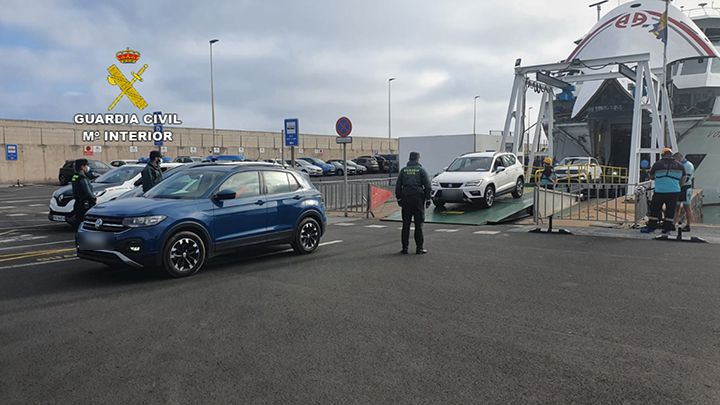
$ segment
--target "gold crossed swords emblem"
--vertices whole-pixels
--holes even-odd
[[[141,110],[147,107],[148,104],[141,95],[137,92],[133,86],[136,80],[143,81],[141,76],[148,67],[148,65],[144,64],[137,73],[132,72],[133,78],[129,82],[127,79],[115,64],[113,64],[107,69],[110,74],[107,78],[108,82],[112,85],[117,85],[121,90],[121,92],[113,101],[108,108],[110,112],[122,98],[124,94],[131,103]]]

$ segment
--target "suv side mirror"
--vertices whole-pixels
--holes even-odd
[[[230,200],[235,198],[237,194],[233,191],[228,189],[225,189],[218,192],[218,193],[213,196],[213,200],[216,201]]]
[[[500,173],[506,170],[507,169],[503,166],[500,166],[496,168],[496,173]]]
[[[448,167],[447,166],[443,168],[443,172],[447,171]]]

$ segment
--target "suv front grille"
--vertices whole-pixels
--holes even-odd
[[[123,218],[106,217],[90,216],[86,216],[83,222],[83,229],[96,231],[109,232],[121,232],[130,228],[122,224]],[[101,220],[101,224],[98,228],[97,223],[98,220]]]
[[[444,188],[460,188],[462,185],[462,183],[440,183],[441,187]]]

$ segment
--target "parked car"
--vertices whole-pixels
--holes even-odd
[[[455,159],[446,170],[431,180],[433,204],[440,209],[448,202],[455,203],[472,203],[479,202],[486,207],[492,207],[497,196],[511,192],[514,198],[520,198],[524,191],[524,180],[523,167],[515,155],[510,153],[483,152],[466,154]]]
[[[389,172],[394,173],[399,172],[399,156],[396,154],[382,154],[374,156],[377,158],[383,158],[385,162],[383,166],[385,169],[384,171],[388,171],[387,169],[389,167]]]
[[[179,156],[175,158],[174,162],[179,163],[187,163],[202,162],[204,158],[197,156]]]
[[[75,172],[74,165],[75,160],[66,160],[62,167],[59,170],[58,180],[61,186],[68,184]],[[96,160],[88,160],[90,170],[89,177],[94,178],[106,173],[113,168],[103,162]]]
[[[115,160],[110,162],[110,166],[115,167],[119,167],[123,166],[127,164],[133,164],[138,163],[138,159],[122,159],[120,160]]]
[[[361,175],[367,173],[368,169],[364,166],[360,165],[355,162],[351,160],[347,160],[348,166],[354,166],[356,170],[356,174]]]
[[[334,165],[336,169],[336,174],[339,176],[344,176],[344,172],[345,168],[344,164],[342,160],[329,160],[328,163]],[[355,175],[357,171],[356,167],[352,165],[348,164],[347,167],[347,174],[350,175]]]
[[[320,159],[312,157],[302,157],[297,160],[303,160],[311,164],[321,168],[323,171],[323,175],[336,175],[336,168],[335,166],[324,161]]]
[[[297,159],[299,160],[295,160],[295,169],[299,171],[307,174],[314,177],[323,176],[323,171],[321,168],[309,163],[308,161]],[[286,162],[290,167],[291,163],[291,160],[287,160]]]
[[[559,162],[555,167],[555,171],[558,181],[572,181],[585,183],[586,182],[597,182],[602,181],[603,171],[597,159],[589,157],[566,157]]]
[[[210,155],[205,158],[204,161],[208,162],[225,161],[238,162],[245,161],[245,160],[244,156],[240,155]]]
[[[321,195],[311,182],[291,170],[269,165],[229,165],[211,164],[190,168],[160,183],[141,198],[129,198],[97,205],[89,210],[77,234],[77,254],[79,258],[110,264],[123,264],[135,267],[161,267],[172,277],[190,276],[201,270],[207,258],[235,251],[238,247],[265,244],[290,244],[298,254],[310,254],[318,248],[327,222]]]
[[[380,172],[380,168],[378,162],[374,157],[368,156],[362,156],[352,160],[357,164],[365,167],[369,173],[376,173]]]
[[[369,172],[387,172],[385,165],[385,159],[380,156],[377,155],[373,156],[362,156],[358,157],[355,161],[367,167]],[[370,161],[369,163],[372,167],[372,161],[375,161],[377,164],[377,170],[375,170],[364,163],[360,162],[361,158],[362,160],[369,159]]]
[[[136,161],[138,162],[136,163],[147,164],[149,160],[149,157],[145,156],[141,157]],[[171,157],[167,156],[162,156],[161,160],[163,164],[164,163],[172,163],[173,161],[173,159]]]
[[[129,164],[116,168],[114,168],[91,182],[92,189],[97,199],[98,204],[111,200],[133,189],[141,184],[141,172],[145,166],[141,164]],[[73,211],[74,205],[74,198],[71,184],[60,188],[53,193],[49,203],[48,220],[55,222],[71,222],[70,217]],[[160,165],[163,172],[184,165],[180,163],[168,163]]]

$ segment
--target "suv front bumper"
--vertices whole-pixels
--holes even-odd
[[[434,186],[433,185],[431,195],[433,201],[456,203],[467,203],[480,200],[484,197],[485,184],[478,186],[465,186],[454,188],[450,187]]]
[[[159,266],[161,261],[160,246],[162,242],[162,230],[155,226],[143,228],[132,228],[117,232],[97,231],[88,228],[84,223],[78,230],[76,238],[76,250],[79,258],[99,262],[110,265],[124,265],[138,268]]]

